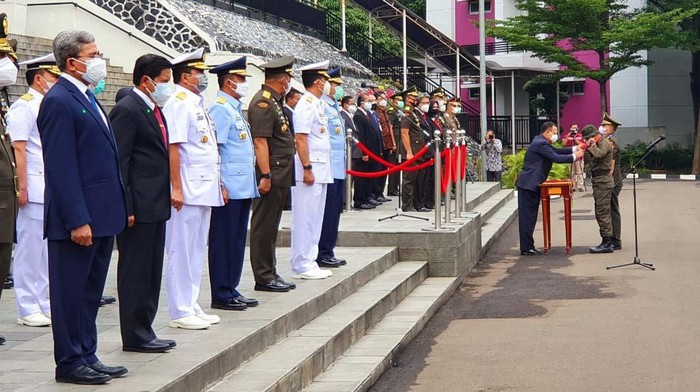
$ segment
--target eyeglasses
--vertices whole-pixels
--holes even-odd
[[[80,56],[77,58],[95,59],[103,59],[104,57],[104,53],[99,52],[89,55]]]

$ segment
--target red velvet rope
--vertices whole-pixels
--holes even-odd
[[[424,169],[433,165],[435,161],[433,160],[435,159],[430,159],[430,160],[418,165],[414,166],[410,166],[404,169],[404,171],[410,172],[414,171],[418,171]]]
[[[386,167],[391,168],[393,168],[398,166],[385,160],[381,157],[377,155],[367,148],[363,143],[358,141],[357,145],[359,149],[373,160],[381,164]]]
[[[461,179],[464,180],[466,175],[466,162],[467,164],[466,153],[467,153],[466,144],[464,144],[460,147],[461,151],[461,162],[460,166],[461,172]]]
[[[385,170],[377,172],[360,172],[352,170],[347,170],[346,173],[352,176],[364,178],[377,178],[399,171],[403,170],[412,164],[419,159],[429,150],[429,146],[426,145],[416,154],[410,159],[392,168]]]
[[[452,155],[452,164],[453,162],[451,169],[452,170],[451,175],[451,179],[452,183],[456,183],[457,179],[458,171],[458,165],[459,163],[456,158],[457,156],[458,146],[454,146],[453,148]]]
[[[441,192],[444,193],[446,192],[448,184],[450,180],[451,168],[452,164],[451,153],[451,149],[446,149],[442,152],[445,156],[445,166],[446,170],[444,170],[443,175],[441,179]]]

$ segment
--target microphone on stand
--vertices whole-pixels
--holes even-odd
[[[654,149],[657,144],[666,139],[666,135],[664,135],[662,134],[647,147],[647,151],[648,150]]]

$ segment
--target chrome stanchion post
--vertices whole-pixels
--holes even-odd
[[[445,223],[447,224],[451,223],[451,197],[452,179],[450,178],[452,174],[452,168],[447,166],[447,161],[445,169],[448,174],[448,178],[447,187],[445,193]],[[446,131],[445,149],[450,155],[451,151],[450,150],[452,146],[452,133],[451,129]],[[453,164],[450,160],[450,166]],[[438,178],[434,181],[438,182]]]
[[[467,213],[468,209],[467,186],[469,173],[467,172],[468,166],[469,152],[467,143],[466,130],[460,130],[463,136],[463,142],[465,146],[465,178],[462,184],[462,211]]]
[[[347,170],[351,170],[352,160],[353,134],[352,129],[348,128],[346,131],[346,166]],[[346,176],[345,190],[346,206],[345,211],[348,212],[352,211],[352,177],[349,173]]]
[[[438,130],[434,130],[434,147],[435,151],[434,172],[435,179],[434,182],[434,187],[435,211],[435,230],[439,230],[442,228],[441,209],[440,201],[441,195],[441,164],[440,145],[440,141],[441,132]]]
[[[456,148],[457,169],[457,177],[455,180],[455,218],[461,218],[462,208],[462,180],[461,173],[462,169],[461,160],[462,156],[461,151],[461,147],[463,142],[463,138],[461,130],[456,130],[456,140],[455,144]]]

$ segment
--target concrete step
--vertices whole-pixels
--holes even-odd
[[[129,381],[111,385],[113,392],[153,391],[166,392],[186,392],[206,390],[243,364],[286,338],[291,334],[314,320],[398,263],[398,251],[394,248],[381,247],[375,248],[368,247],[348,252],[342,248],[335,249],[339,256],[348,259],[348,265],[335,270],[331,278],[320,281],[296,281],[298,288],[287,293],[254,292],[254,296],[261,301],[260,306],[243,312],[218,312],[222,319],[221,324],[204,331],[189,331],[169,329],[169,335],[178,341],[177,350],[170,354],[163,354],[149,358],[135,357],[128,353],[117,351],[100,357],[106,363],[125,363],[131,360],[147,361],[131,364]],[[288,253],[288,249],[278,249],[280,264]],[[203,285],[202,290],[207,291],[207,287]],[[279,271],[284,276],[287,272]]]
[[[432,277],[427,279],[409,295],[379,323],[353,345],[310,385],[303,390],[307,392],[337,392],[366,391],[373,385],[385,370],[389,368],[397,356],[407,345],[423,328],[428,321],[456,290],[459,285],[460,279],[447,277]]]
[[[476,208],[480,204],[484,202],[501,190],[501,187],[499,183],[485,182],[477,182],[473,183],[467,183],[466,190],[466,195],[467,205],[466,211],[470,211]]]
[[[505,203],[497,210],[491,214],[490,218],[483,223],[481,233],[481,257],[483,257],[488,251],[496,240],[513,222],[518,215],[518,203],[517,198],[511,196],[509,200]]]
[[[509,189],[504,189],[498,191],[486,200],[482,202],[475,208],[470,211],[480,213],[481,215],[482,222],[485,222],[505,204],[509,201],[513,199],[514,195],[513,190]]]
[[[240,392],[267,391],[297,391],[307,386],[349,347],[360,339],[388,313],[427,278],[428,268],[427,262],[401,262],[391,268],[324,313],[283,340],[233,372],[208,391],[214,392],[235,391]]]

